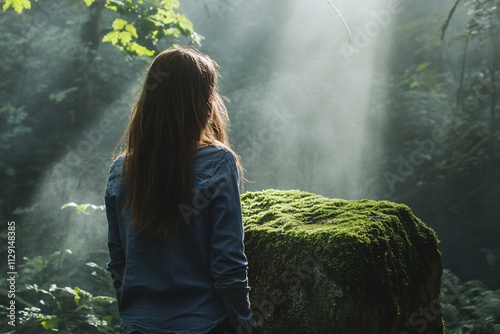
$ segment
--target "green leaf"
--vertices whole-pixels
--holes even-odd
[[[78,87],[74,87],[54,93],[51,93],[49,97],[50,100],[55,102],[58,103],[64,100],[69,94],[78,90]]]
[[[61,209],[64,209],[68,207],[76,207],[77,205],[76,203],[72,202],[68,203],[67,203],[61,206]]]
[[[96,303],[107,304],[111,304],[115,302],[116,300],[115,298],[107,296],[96,296],[92,298],[92,301]]]
[[[130,51],[137,54],[139,56],[152,56],[156,53],[155,52],[154,50],[150,50],[143,46],[135,42],[133,42],[129,44],[128,49]]]
[[[66,288],[61,289],[73,295],[77,295],[79,293],[75,290],[77,289],[73,289],[69,287],[64,287]]]
[[[55,316],[45,316],[45,318],[44,319],[40,321],[40,323],[44,328],[45,329],[51,330],[52,329],[57,329],[59,325],[61,319]]]
[[[201,46],[201,41],[205,39],[205,37],[195,32],[193,32],[193,34],[191,36],[192,39],[194,44]]]
[[[136,29],[134,25],[132,24],[128,24],[125,26],[125,30],[130,33],[133,37],[138,38],[137,30]]]
[[[119,33],[119,38],[122,44],[124,45],[128,45],[132,40],[132,36],[129,32],[125,31],[123,31]]]
[[[113,44],[111,45],[116,45],[118,43],[119,37],[120,32],[118,31],[111,31],[103,37],[102,41],[105,42],[110,42]]]
[[[30,259],[26,257],[22,259],[26,260],[26,264],[32,268],[37,272],[41,272],[45,267],[45,262],[43,258],[41,257],[35,257],[34,259]]]
[[[127,21],[119,18],[118,18],[114,20],[112,24],[113,29],[118,30],[122,30],[128,23]]]
[[[417,72],[421,72],[425,70],[431,63],[429,62],[424,62],[426,63],[422,63],[417,66],[416,70]]]
[[[87,6],[91,6],[95,1],[96,0],[84,0],[84,1]]]
[[[105,316],[104,315],[103,320],[106,321],[108,323],[112,323],[113,321],[113,316],[109,315]]]
[[[80,287],[76,287],[72,290],[74,290],[74,292],[81,296],[85,296],[86,298],[90,299],[92,298],[92,294],[88,292],[85,290],[78,288]]]
[[[186,17],[182,15],[177,15],[179,27],[183,30],[187,31],[190,33],[194,32],[193,31],[193,25],[191,21]]]
[[[174,9],[179,7],[180,4],[179,1],[175,0],[162,0],[161,2],[164,8],[168,11],[170,11]]]
[[[104,205],[99,205],[101,206],[90,204],[91,203],[83,204],[77,204],[73,202],[69,202],[71,203],[67,203],[61,206],[61,209],[64,209],[70,207],[74,207],[79,213],[83,213],[84,214],[89,215],[89,212],[87,212],[87,209],[90,208],[94,210],[95,211],[99,210],[103,211],[105,209]]]
[[[29,9],[31,9],[31,2],[28,0],[5,0],[5,2],[3,6],[3,11],[5,11],[12,6],[17,13],[22,13],[22,12],[24,8]]]
[[[93,262],[87,262],[86,265],[93,268],[100,268],[100,266]]]

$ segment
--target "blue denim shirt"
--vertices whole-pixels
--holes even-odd
[[[180,209],[186,223],[180,232],[172,235],[166,240],[138,237],[132,225],[130,213],[125,210],[125,187],[120,172],[124,157],[117,158],[112,164],[105,197],[106,210],[109,227],[108,242],[110,258],[107,267],[111,273],[116,291],[120,318],[121,333],[129,333],[138,330],[146,334],[198,334],[207,333],[226,317],[236,333],[249,333],[252,313],[250,307],[247,274],[247,260],[244,253],[243,230],[237,168],[234,157],[226,148],[207,146],[197,151],[194,157],[193,192],[193,202],[181,204]]]

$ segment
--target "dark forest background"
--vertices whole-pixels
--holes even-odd
[[[51,301],[77,295],[88,303],[86,308],[95,318],[89,328],[104,328],[117,319],[98,317],[99,312],[110,312],[112,300],[85,295],[77,286],[113,297],[107,275],[102,268],[106,260],[106,222],[101,208],[108,167],[150,57],[146,54],[175,44],[195,46],[215,59],[221,67],[221,93],[228,97],[232,146],[241,156],[248,181],[243,191],[271,188],[296,189],[318,193],[328,197],[385,199],[408,204],[417,216],[438,232],[444,267],[462,281],[474,281],[477,292],[500,289],[500,13],[498,0],[400,2],[397,8],[382,2],[374,9],[343,1],[338,3],[352,33],[352,41],[327,1],[226,1],[198,0],[182,1],[179,8],[168,1],[173,16],[162,17],[163,29],[151,38],[157,26],[143,18],[154,14],[146,7],[160,5],[160,1],[146,1],[147,6],[133,7],[134,1],[110,8],[111,1],[37,1],[20,13],[10,7],[0,14],[0,217],[3,241],[7,242],[7,221],[16,221],[17,266],[25,273],[19,279],[20,303],[27,307],[25,322],[34,316],[45,329],[64,328],[61,315],[51,318],[36,309],[33,294],[46,296]],[[117,35],[116,45],[102,40],[113,31],[128,32],[144,49],[130,43],[128,35]],[[498,317],[482,321],[492,326],[498,330]],[[91,205],[60,209],[68,202]],[[492,308],[498,307],[498,296],[491,300]],[[120,25],[120,18],[135,26]],[[457,308],[455,318],[464,318]],[[72,292],[62,289],[71,285]]]

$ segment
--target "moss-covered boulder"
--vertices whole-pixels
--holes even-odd
[[[309,333],[322,334],[432,333],[437,334],[444,333],[439,300],[442,266],[435,233],[414,215],[407,206],[386,201],[357,200],[353,201],[330,199],[314,194],[297,191],[266,190],[261,192],[248,192],[242,195],[246,251],[248,257],[252,307],[254,312],[254,334],[274,333],[303,334]]]

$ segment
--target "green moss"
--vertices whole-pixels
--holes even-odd
[[[246,250],[249,261],[249,276],[252,289],[252,300],[257,322],[256,333],[395,333],[402,331],[411,332],[424,327],[408,324],[413,313],[439,297],[439,280],[442,271],[435,233],[415,216],[407,206],[386,201],[374,201],[368,200],[350,201],[326,198],[318,195],[299,191],[266,190],[261,192],[247,192],[242,197],[242,206],[245,225]],[[439,321],[428,321],[427,328],[433,328],[432,333],[438,333]],[[272,298],[281,294],[283,298]]]

